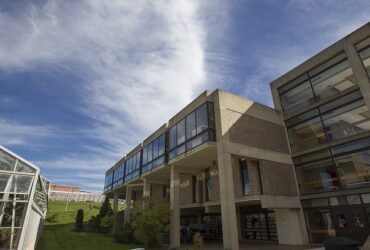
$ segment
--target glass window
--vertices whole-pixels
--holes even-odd
[[[308,230],[310,237],[311,241],[315,243],[322,243],[326,238],[335,236],[335,231],[334,226],[329,208],[325,208],[321,209],[309,209],[305,210],[305,214]]]
[[[329,206],[328,199],[326,198],[322,198],[318,199],[304,200],[302,200],[302,205],[304,208],[315,207],[322,207]]]
[[[191,114],[186,117],[186,138],[189,139],[196,135],[196,127],[195,116],[195,112],[192,112]]]
[[[158,152],[159,156],[163,155],[165,152],[165,136],[163,133],[159,138]]]
[[[0,151],[0,170],[11,171],[15,170],[14,169],[16,159],[12,156],[1,150]]]
[[[215,129],[215,120],[214,111],[214,107],[213,103],[208,103],[208,120],[209,122],[208,127],[211,128]]]
[[[199,107],[196,111],[196,121],[197,127],[196,129],[197,133],[200,133],[205,130],[208,129],[208,123],[207,110],[207,106],[208,105],[204,104],[203,105]]]
[[[147,148],[148,148],[147,151],[147,162],[148,162],[152,161],[153,157],[153,145],[154,144],[150,143]]]
[[[170,149],[174,148],[177,144],[176,141],[177,141],[176,137],[177,139],[176,132],[176,125],[172,127],[171,127],[169,131],[169,149]]]
[[[152,143],[153,145],[153,154],[152,158],[154,159],[158,157],[158,144],[159,140],[157,139]]]
[[[143,164],[146,164],[148,161],[147,156],[148,146],[147,146],[143,148]]]
[[[334,141],[366,131],[370,130],[370,114],[365,103],[363,99],[361,99],[331,111],[322,116],[323,121],[325,130],[330,141]]]
[[[191,140],[187,142],[187,150],[189,150],[198,146],[207,141],[208,141],[208,133],[204,133],[202,134],[197,136]]]
[[[311,81],[317,100],[322,100],[335,95],[356,85],[356,81],[351,68],[348,61],[344,60],[336,65],[327,69],[319,74],[311,78]]]
[[[331,206],[347,205],[347,201],[346,201],[345,197],[341,196],[343,197],[330,197],[329,200]]]
[[[320,150],[322,151],[317,151],[313,153],[306,154],[296,157],[293,158],[294,164],[301,164],[315,161],[321,159],[330,157],[330,151],[328,150]]]
[[[0,174],[0,192],[5,192],[5,190],[7,186],[8,182],[10,179],[11,175],[7,174]]]
[[[14,178],[13,183],[12,183],[10,192],[19,193],[29,193],[30,188],[32,183],[33,177],[34,176],[19,176],[15,175]]]
[[[211,183],[210,172],[208,169],[206,172],[205,180],[206,190],[206,200],[209,201],[210,201],[210,193],[212,189]]]
[[[359,195],[348,195],[350,196],[346,196],[346,197],[348,204],[352,205],[361,204],[361,200]]]
[[[370,193],[366,193],[368,194],[363,194],[361,195],[363,203],[370,203]]]
[[[370,47],[367,48],[359,52],[360,57],[362,60],[364,66],[370,78]]]
[[[342,184],[343,185],[348,188],[361,186],[370,183],[370,150],[365,151],[344,156],[335,158],[336,166],[337,164],[338,169],[337,171],[340,177]]]
[[[300,187],[300,190],[302,194],[306,193],[310,193],[323,191],[327,191],[339,189],[339,184],[337,175],[335,167],[331,159],[330,160],[322,161],[318,162],[297,167],[296,169],[298,182]]]
[[[37,170],[29,166],[21,161],[18,160],[17,164],[16,169],[17,172],[30,173],[35,173],[36,171]]]
[[[348,152],[354,151],[359,149],[364,148],[370,147],[370,137],[366,138],[350,142],[351,143],[348,143],[333,147],[332,150],[333,154],[335,155],[342,154]]]
[[[297,86],[281,95],[281,101],[283,109],[285,114],[288,115],[303,109],[311,105],[315,102],[315,99],[309,81],[305,81]]]
[[[312,119],[302,123],[294,126],[288,129],[289,136],[292,147],[292,151],[295,152],[310,148],[326,143],[326,139],[325,135],[320,118],[319,117]]]
[[[251,193],[249,177],[248,167],[247,160],[244,159],[240,159],[241,174],[242,178],[243,191],[243,195],[250,195]]]
[[[177,145],[179,145],[186,141],[185,136],[185,119],[184,119],[181,121],[176,125],[177,129]]]
[[[285,122],[287,127],[289,127],[295,124],[297,124],[307,120],[310,118],[314,118],[313,117],[318,115],[319,114],[319,110],[317,109],[318,108],[314,109],[294,117],[289,119]]]

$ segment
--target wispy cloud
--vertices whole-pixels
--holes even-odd
[[[82,134],[101,142],[101,148],[94,146],[83,146],[90,149],[90,154],[67,153],[53,159],[43,160],[38,163],[47,169],[57,169],[62,168],[80,170],[99,169],[101,173],[126,152],[139,143],[151,132],[164,123],[177,111],[191,100],[205,84],[206,74],[204,63],[205,33],[200,17],[201,6],[195,1],[182,0],[173,2],[163,1],[97,1],[57,1],[49,0],[42,4],[31,2],[19,7],[16,12],[4,10],[0,12],[0,69],[9,72],[44,70],[50,66],[74,71],[81,75],[83,84],[79,89],[83,104],[78,110],[95,121],[90,128],[83,128]]]

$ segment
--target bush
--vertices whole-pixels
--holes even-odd
[[[203,238],[199,232],[198,232],[194,234],[193,239],[193,248],[191,249],[195,250],[199,250],[203,249]]]
[[[55,223],[57,221],[57,217],[58,218],[60,213],[58,212],[50,214],[49,214],[45,220],[46,222],[51,223]]]
[[[135,242],[134,241],[134,235],[132,225],[129,223],[127,223],[122,226],[118,228],[116,233],[114,234],[114,238],[116,242],[124,244],[131,243]]]
[[[149,248],[155,246],[159,245],[161,242],[161,232],[167,230],[169,224],[170,218],[170,210],[168,204],[160,203],[157,204],[153,201],[148,199],[144,201],[144,207],[142,203],[134,204],[131,214],[131,219],[133,224],[134,232],[134,238],[138,241],[144,244]]]
[[[113,215],[110,213],[108,214],[101,219],[100,224],[100,232],[106,233],[110,232],[111,229],[113,224]]]
[[[93,216],[89,219],[88,224],[89,230],[95,232],[105,232],[103,233],[109,232],[111,226],[109,226],[109,220],[113,221],[113,216],[111,220],[109,217],[105,218],[107,215],[111,216],[113,212],[110,202],[108,197],[106,197],[101,207],[100,206],[99,214],[95,216]],[[101,224],[102,225],[104,226],[102,228]]]
[[[77,232],[81,232],[83,229],[83,224],[84,214],[83,209],[79,209],[77,212],[75,226],[75,231]]]

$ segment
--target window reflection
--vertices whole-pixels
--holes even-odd
[[[321,121],[319,117],[312,119],[302,123],[294,126],[288,129],[289,134],[290,142],[292,146],[292,150],[294,152],[317,146],[326,142],[325,134],[322,125]]]
[[[335,95],[339,93],[356,85],[356,82],[353,73],[352,69],[350,68],[349,61],[345,60],[315,76],[311,78],[311,82],[313,86],[314,92],[316,96],[317,101],[322,100]]]
[[[143,148],[143,162],[142,173],[148,172],[149,171],[153,168],[157,167],[162,164],[164,164],[165,143],[165,134],[162,134],[153,141]]]
[[[329,208],[323,208],[319,209],[307,209],[305,212],[306,219],[307,223],[308,231],[312,242],[319,243],[320,243],[327,238],[335,236],[335,231],[333,223],[331,218],[331,214]]]
[[[322,161],[310,164],[303,165],[296,168],[297,176],[300,188],[302,194],[323,191],[334,190],[339,189],[339,183],[334,164],[333,164],[332,160],[325,160],[327,161]]]
[[[315,101],[314,97],[309,81],[305,81],[297,86],[281,95],[281,100],[283,109],[285,114],[291,114],[297,111],[313,104]]]
[[[335,158],[335,161],[338,168],[338,173],[340,176],[341,181],[344,186],[348,188],[353,187],[369,184],[370,180],[370,150],[365,151]]]

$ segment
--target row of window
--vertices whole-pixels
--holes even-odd
[[[111,171],[106,173],[104,191],[108,191],[133,179],[141,174],[149,171],[165,163],[167,158],[169,160],[198,146],[205,142],[215,139],[214,108],[212,103],[206,102],[182,120],[169,129],[169,132],[161,135],[129,159]],[[166,148],[168,148],[168,155],[166,155]],[[169,141],[165,141],[167,137]]]
[[[205,103],[198,108],[183,119],[179,122],[170,128],[169,133],[169,160],[205,142],[210,140],[214,140],[214,130],[215,126],[214,121],[214,109],[212,103]]]
[[[282,107],[285,115],[291,115],[315,103],[336,95],[357,85],[353,72],[344,53],[342,53],[323,64],[303,75],[297,79],[283,86],[279,90]]]
[[[290,119],[286,121],[292,152],[297,152],[324,144],[330,142],[336,141],[341,139],[347,137],[370,130],[370,113],[362,96],[360,91],[357,90],[342,97],[303,114]]]
[[[347,189],[370,185],[370,137],[354,141],[328,149],[294,158],[294,162],[296,166],[297,177],[301,193],[305,194],[325,191],[329,191],[343,189]]]

